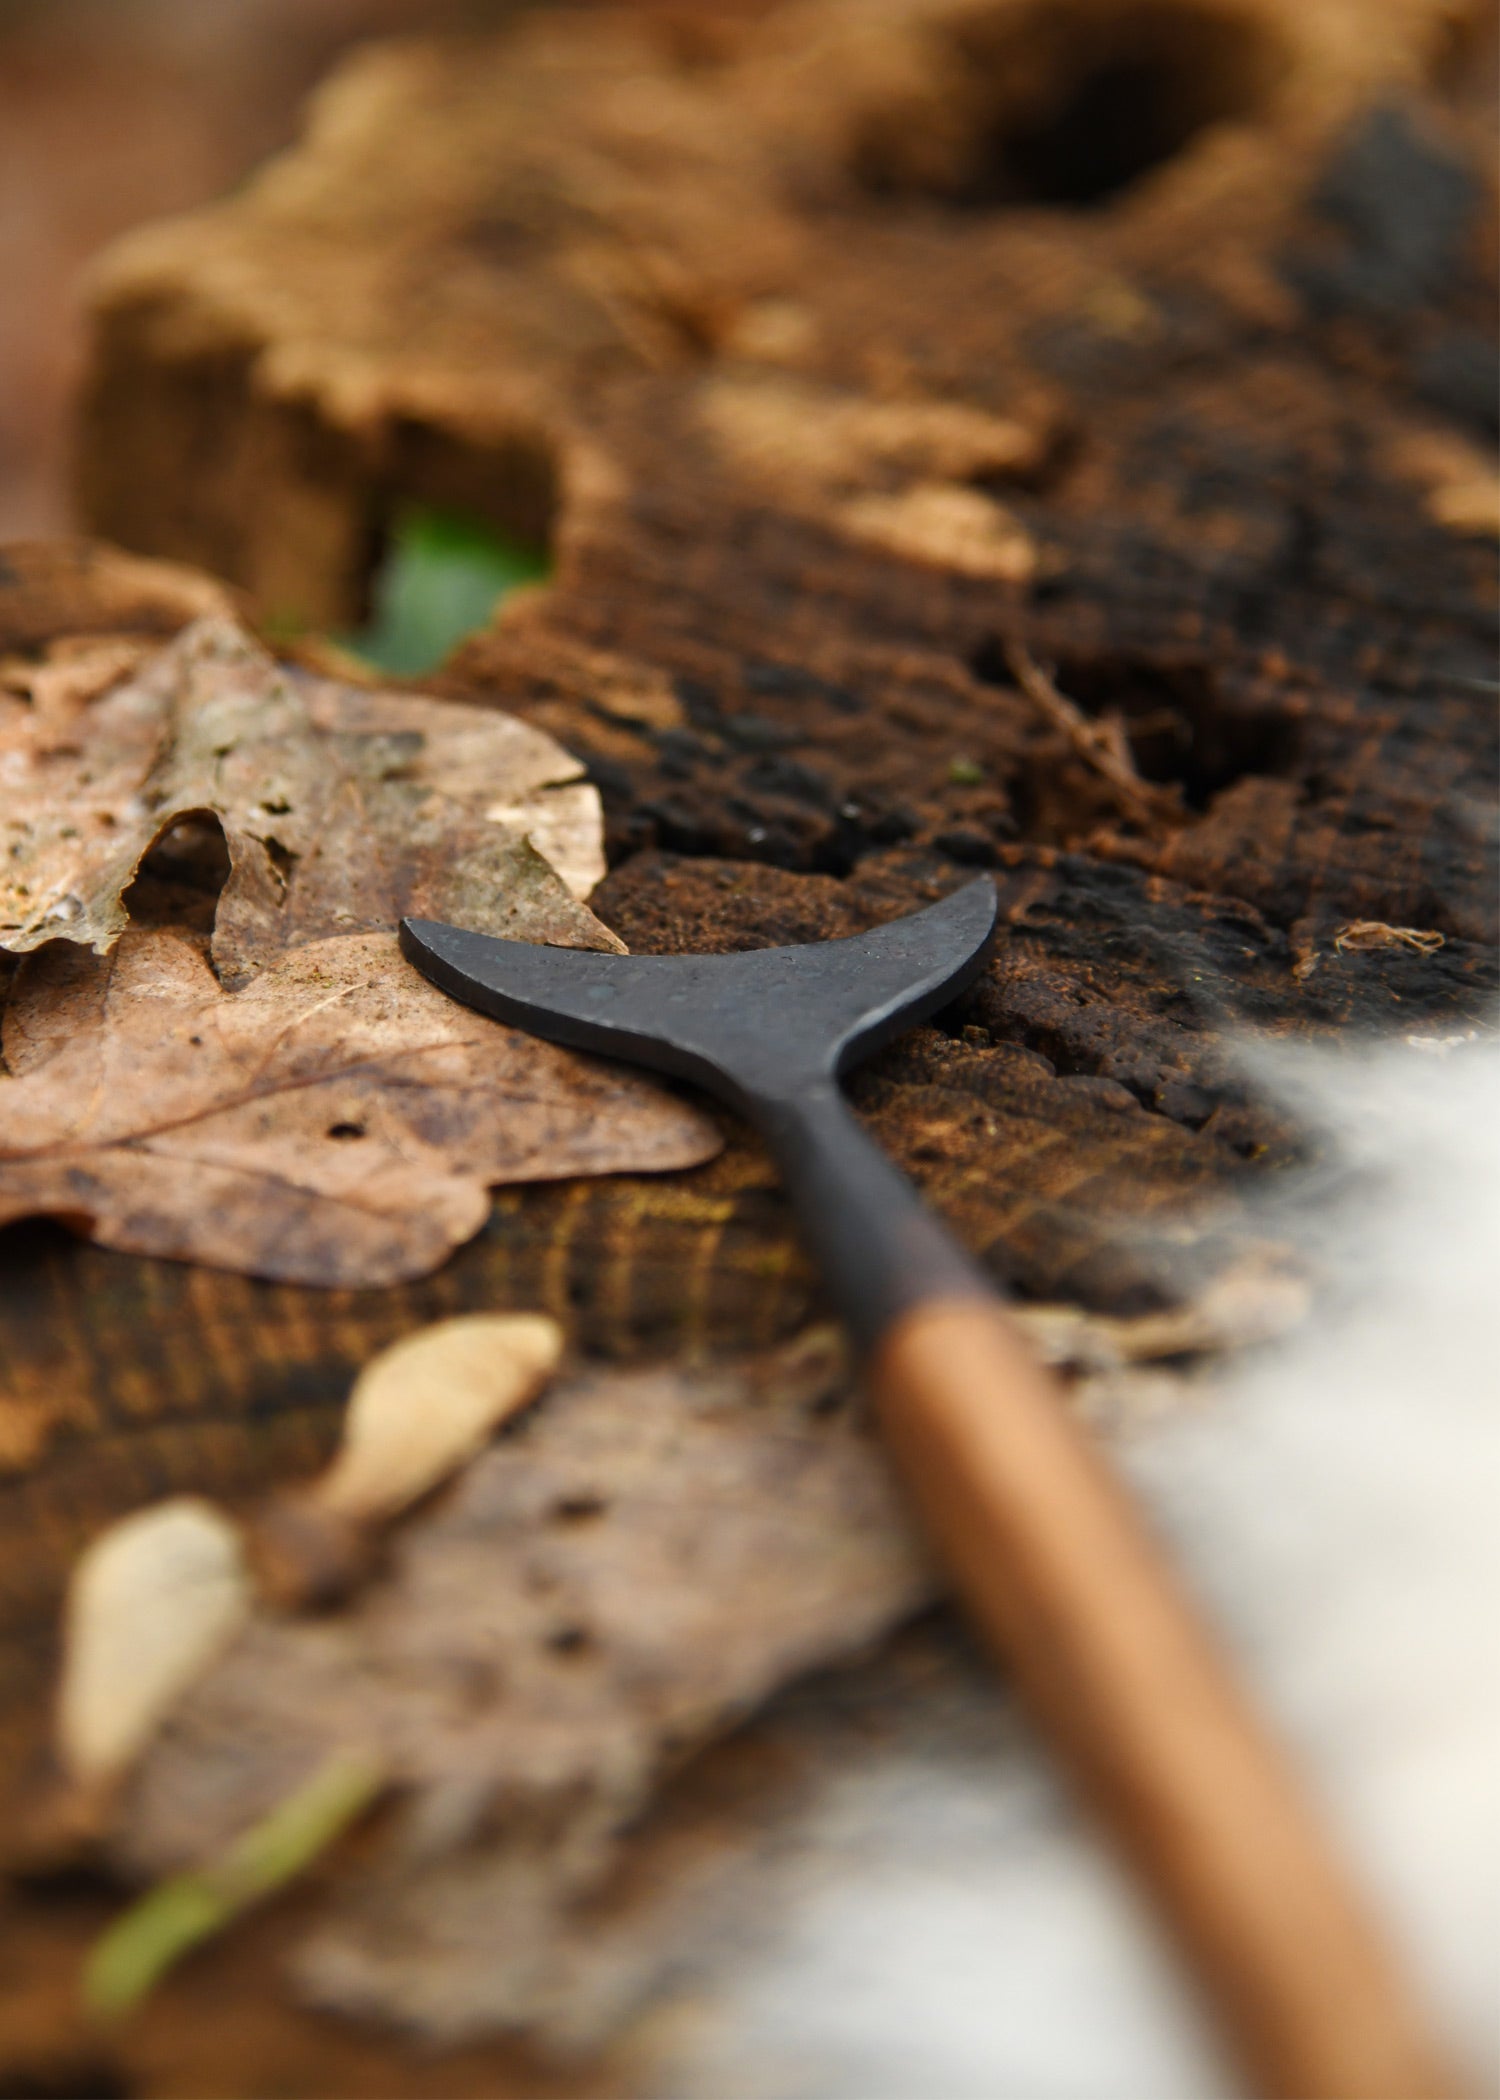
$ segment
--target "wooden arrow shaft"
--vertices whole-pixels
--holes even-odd
[[[867,1377],[897,1464],[965,1602],[1150,1885],[1267,2100],[1435,2100],[1458,2089],[1393,1962],[1354,1895],[1280,1753],[1263,1731],[1130,1501],[997,1305],[964,1298],[921,1306],[895,1322],[871,1357]]]

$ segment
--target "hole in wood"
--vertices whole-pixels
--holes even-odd
[[[1227,700],[1211,667],[1196,658],[1158,658],[1135,652],[1079,653],[1060,656],[1054,666],[1056,687],[1085,714],[1098,720],[1112,715],[1120,721],[1136,772],[1144,782],[1179,786],[1187,809],[1203,812],[1218,794],[1248,775],[1284,776],[1296,763],[1302,744],[1300,716],[1288,709],[1238,706]],[[975,674],[992,683],[1012,684],[1003,644],[992,640],[981,647],[974,660]]]
[[[979,18],[953,30],[953,59],[924,93],[880,112],[863,126],[856,147],[855,172],[867,189],[884,196],[926,196],[960,208],[1036,205],[1081,209],[1102,206],[1169,161],[1213,123],[1250,118],[1263,109],[1287,68],[1287,52],[1265,25],[1247,16],[1167,0],[1142,0],[1136,5],[1103,5],[1100,0],[1042,0],[1040,5]]]
[[[409,417],[395,419],[387,434],[385,472],[370,494],[360,588],[361,625],[339,637],[341,645],[392,676],[417,676],[436,667],[468,636],[486,627],[504,596],[521,585],[544,581],[551,571],[559,479],[552,445],[540,432],[517,430],[486,445]]]
[[[545,550],[504,536],[470,516],[410,506],[398,510],[379,536],[368,586],[370,609],[365,626],[340,638],[343,646],[381,670],[399,677],[415,677],[441,664],[463,640],[487,626],[502,599],[519,585],[545,579],[551,565]]]

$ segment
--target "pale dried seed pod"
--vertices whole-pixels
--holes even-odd
[[[56,1740],[59,1757],[72,1782],[89,1791],[105,1790],[130,1767],[171,1707],[239,1628],[250,1611],[252,1590],[237,1526],[210,1502],[184,1496],[155,1505],[122,1519],[89,1545],[74,1570],[66,1603],[64,1661],[57,1708]]]
[[[378,1523],[417,1499],[474,1456],[503,1421],[533,1400],[556,1368],[564,1346],[560,1327],[544,1315],[474,1315],[450,1318],[405,1337],[375,1357],[360,1374],[350,1398],[341,1447],[312,1493],[324,1509],[358,1525]]]

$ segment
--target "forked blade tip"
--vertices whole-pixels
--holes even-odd
[[[988,939],[998,923],[1000,904],[999,893],[992,876],[980,874],[926,908],[924,914],[944,915],[977,942]]]
[[[408,953],[414,948],[427,953],[432,947],[431,934],[444,930],[443,923],[404,916],[398,922],[397,929],[398,941],[403,951]]]
[[[424,972],[433,962],[452,967],[457,963],[456,949],[462,941],[464,930],[445,922],[408,917],[400,918],[397,929],[398,944],[404,957]]]

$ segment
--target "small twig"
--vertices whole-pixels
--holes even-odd
[[[1063,736],[1076,757],[1110,788],[1123,816],[1143,824],[1181,815],[1176,796],[1169,790],[1145,782],[1137,771],[1122,721],[1115,714],[1094,721],[1060,691],[1051,678],[1022,646],[1008,642],[1005,647],[1005,662],[1022,691],[1052,728]]]
[[[98,2018],[117,2019],[134,2008],[181,1956],[300,1875],[372,1804],[387,1783],[386,1769],[372,1752],[337,1752],[215,1860],[158,1883],[118,1918],[95,1945],[84,1970],[83,1993],[87,2009]]]
[[[1391,947],[1403,947],[1424,955],[1434,954],[1446,944],[1445,937],[1440,931],[1393,926],[1383,922],[1360,920],[1345,925],[1336,932],[1333,941],[1334,950],[1340,954],[1350,951],[1360,952]]]

